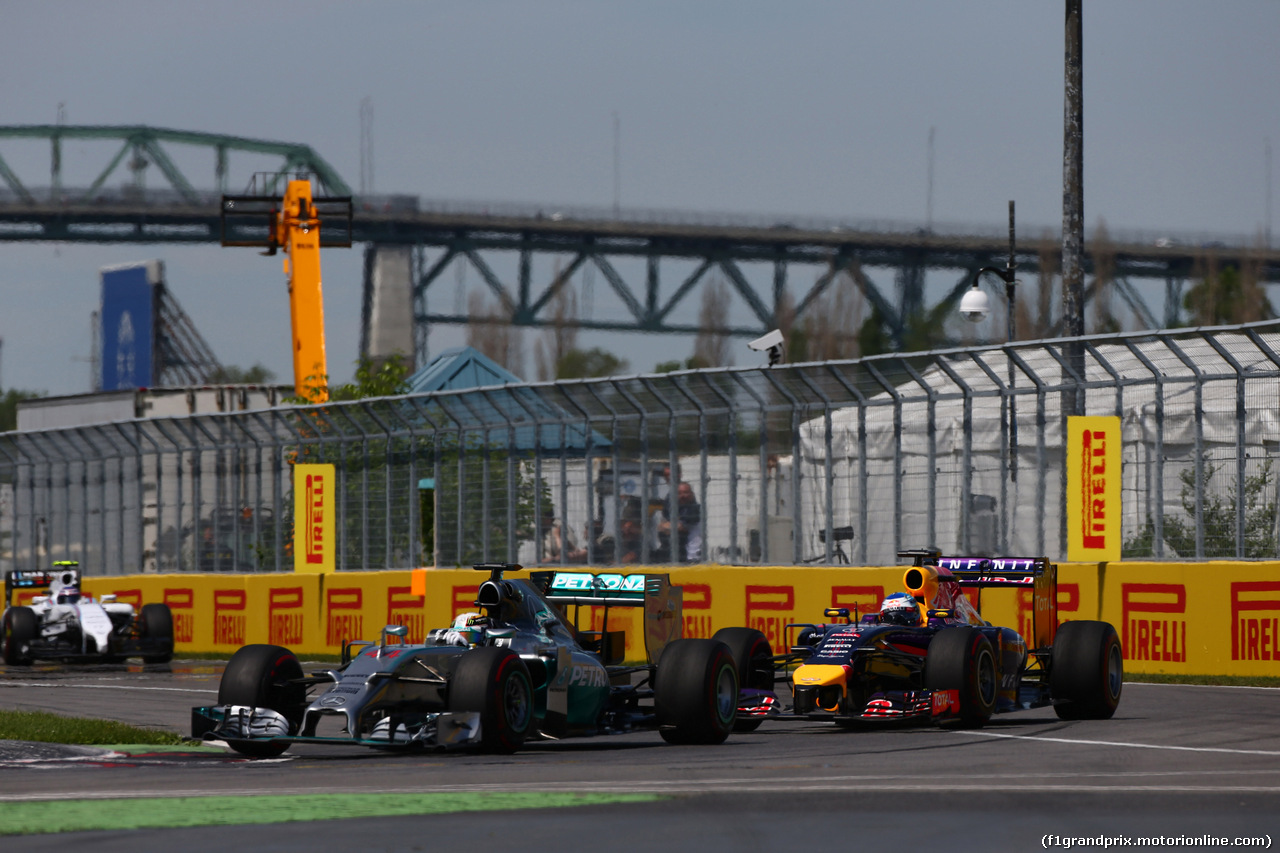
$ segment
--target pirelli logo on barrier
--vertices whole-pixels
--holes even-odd
[[[836,585],[831,587],[830,608],[845,608],[849,610],[851,620],[856,621],[868,613],[878,613],[881,603],[885,597],[885,589],[883,585],[849,586]]]
[[[326,644],[331,647],[340,647],[346,641],[365,639],[363,621],[364,591],[360,586],[346,588],[330,588],[325,591]]]
[[[243,646],[246,642],[246,620],[247,592],[241,588],[215,589],[213,593],[213,642],[218,645]]]
[[[423,595],[414,595],[410,586],[389,586],[387,592],[387,613],[386,624],[400,625],[407,629],[406,642],[413,643],[423,643],[426,635],[426,619],[423,610],[425,601]]]
[[[1280,581],[1255,581],[1251,582],[1232,582],[1231,587],[1231,608],[1232,618],[1231,641],[1231,656],[1233,661],[1280,661]]]
[[[1187,593],[1185,584],[1123,583],[1121,587],[1122,629],[1122,646],[1125,659],[1137,661],[1187,662]]]
[[[475,600],[479,591],[479,585],[453,585],[450,597],[451,621],[462,613],[471,612],[476,610]]]
[[[287,646],[297,646],[304,642],[304,616],[305,594],[302,587],[280,587],[270,589],[268,596],[269,630],[268,641],[272,644]]]
[[[715,631],[711,613],[712,609],[712,589],[710,584],[701,584],[687,583],[682,585],[683,589],[682,615],[683,619],[683,636],[687,638],[711,638]]]
[[[335,466],[328,464],[299,464],[294,466],[293,482],[294,490],[294,572],[309,573],[332,573],[336,567],[335,553],[336,543],[334,522],[336,491]]]
[[[1082,562],[1118,561],[1121,556],[1121,426],[1119,417],[1074,417],[1068,417],[1066,484],[1067,501],[1068,560]]]
[[[774,648],[785,648],[787,643],[785,625],[793,619],[792,615],[795,608],[795,587],[791,585],[768,586],[762,585],[746,585],[744,589],[746,608],[746,623],[748,627],[761,631],[766,637]]]
[[[163,596],[163,603],[169,606],[173,618],[174,632],[174,640],[178,643],[193,643],[195,635],[195,597],[193,588],[165,588]]]

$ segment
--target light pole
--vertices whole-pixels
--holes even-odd
[[[979,280],[984,273],[994,274],[1006,283],[1007,319],[1006,348],[1011,347],[1014,340],[1015,330],[1016,258],[1015,221],[1015,203],[1011,199],[1008,203],[1009,221],[1009,254],[1005,268],[983,267],[975,273],[972,286],[960,302],[960,313],[970,321],[976,323],[985,319],[990,313],[989,301],[986,294],[979,286]],[[1011,472],[1011,479],[1016,483],[1017,467],[1017,434],[1015,398],[1013,394],[1014,382],[1014,366],[1010,350],[1006,353],[1008,360],[1009,394],[1009,449]]]

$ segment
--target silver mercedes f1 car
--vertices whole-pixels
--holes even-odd
[[[738,703],[737,669],[728,646],[710,639],[682,639],[681,588],[669,585],[666,575],[536,572],[527,578],[507,577],[522,568],[514,564],[482,564],[474,567],[489,573],[474,601],[478,612],[460,614],[451,625],[431,631],[422,643],[407,643],[404,626],[386,625],[378,641],[347,642],[339,668],[305,674],[294,652],[277,645],[245,645],[232,656],[221,679],[217,705],[192,709],[192,736],[226,742],[232,749],[252,757],[277,757],[295,743],[354,744],[383,749],[472,747],[486,752],[511,753],[532,739],[557,739],[656,729],[665,741],[683,744],[719,744],[733,731]],[[608,609],[619,606],[644,608],[646,663],[624,665],[624,632],[608,630]],[[605,608],[601,631],[580,630],[569,613],[584,605]]]

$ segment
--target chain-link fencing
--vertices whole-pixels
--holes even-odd
[[[1065,558],[1065,419],[1070,414],[1115,415],[1122,420],[1123,556],[1164,559],[1277,559],[1280,433],[1280,322],[1232,327],[1140,333],[753,369],[715,369],[636,377],[518,385],[226,414],[147,419],[0,435],[0,565],[36,569],[58,559],[78,559],[89,573],[289,571],[293,565],[293,464],[316,461],[335,465],[337,568],[347,570],[466,565],[491,559],[532,565],[706,562],[743,565],[891,565],[899,549],[930,546],[973,554],[1000,553]]]

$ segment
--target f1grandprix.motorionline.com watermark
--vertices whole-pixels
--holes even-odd
[[[1182,835],[1145,837],[1123,836],[1062,836],[1046,833],[1041,840],[1043,848],[1101,847],[1105,849],[1115,847],[1200,847],[1211,846],[1236,847],[1258,847],[1269,850],[1271,846],[1271,835],[1256,837],[1218,837],[1209,835],[1193,836]]]

